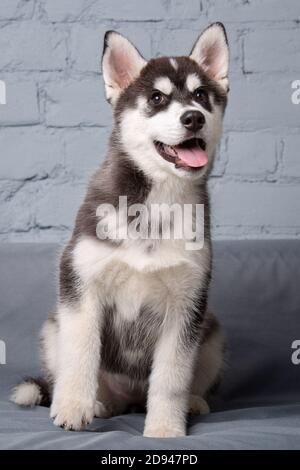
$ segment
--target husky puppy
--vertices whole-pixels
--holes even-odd
[[[207,309],[207,298],[211,275],[211,245],[207,180],[221,135],[224,112],[227,103],[229,51],[225,30],[222,24],[214,23],[200,35],[189,56],[156,58],[147,62],[126,38],[114,31],[107,32],[105,36],[102,66],[107,98],[114,110],[114,124],[106,159],[91,179],[85,199],[78,213],[73,233],[61,257],[60,270],[59,297],[56,311],[44,324],[41,337],[44,379],[26,379],[13,390],[12,401],[23,406],[51,404],[50,415],[56,425],[68,430],[81,430],[97,416],[105,418],[122,413],[132,406],[144,406],[147,410],[144,435],[150,437],[173,437],[186,435],[186,417],[189,413],[208,413],[207,395],[220,376],[222,365],[223,338],[217,320]],[[142,204],[148,207],[154,204],[204,204],[204,241],[202,249],[187,250],[183,239],[116,239],[113,235],[115,228],[108,216],[100,217],[96,208],[110,204],[120,213],[119,196],[126,196],[128,205]],[[97,235],[105,222],[109,236],[103,239]],[[122,213],[121,224],[127,226],[131,219]]]

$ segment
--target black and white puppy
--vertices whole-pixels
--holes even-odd
[[[93,420],[94,416],[107,417],[124,412],[133,405],[144,405],[147,410],[144,435],[154,437],[185,436],[187,412],[206,413],[210,411],[205,398],[219,377],[222,367],[223,338],[217,321],[207,309],[207,297],[211,274],[211,245],[207,180],[221,135],[224,112],[227,102],[229,53],[225,30],[222,24],[214,23],[200,35],[189,56],[156,58],[147,62],[127,39],[118,33],[111,31],[106,34],[102,64],[106,95],[114,110],[114,124],[106,159],[91,179],[85,199],[78,212],[74,232],[61,257],[59,298],[56,311],[46,322],[42,331],[42,355],[45,374],[44,379],[27,379],[14,389],[12,398],[18,405],[29,406],[51,403],[50,415],[56,425],[71,430],[80,430]],[[109,203],[120,212],[119,196],[126,196],[128,205],[142,204],[149,208],[152,204],[204,205],[204,242],[201,250],[186,249],[185,239],[117,239],[113,236],[115,228],[108,217],[99,217],[98,208]],[[104,221],[109,236],[105,239],[98,235]],[[121,224],[129,225],[129,218],[120,213]],[[158,214],[164,219],[164,210]]]

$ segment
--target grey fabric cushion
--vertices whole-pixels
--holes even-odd
[[[299,265],[300,241],[266,241],[228,241],[214,243],[214,273],[210,299],[210,304],[222,322],[227,338],[227,364],[224,380],[210,416],[190,418],[187,437],[180,439],[146,439],[142,437],[144,414],[125,415],[106,420],[96,419],[86,432],[76,433],[66,432],[54,427],[48,417],[48,409],[41,407],[32,410],[20,409],[8,400],[9,388],[24,376],[39,373],[38,356],[38,335],[41,324],[55,304],[56,278],[55,274],[59,249],[56,245],[36,244],[0,244],[0,339],[5,341],[7,350],[7,365],[0,365],[0,448],[9,449],[231,449],[255,449],[263,448],[300,449],[300,367],[291,363],[291,344],[296,339],[300,339],[300,295],[299,291],[300,279]]]

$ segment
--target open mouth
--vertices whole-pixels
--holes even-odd
[[[203,139],[197,138],[193,138],[184,141],[178,145],[174,146],[171,146],[158,141],[154,141],[154,144],[159,155],[167,161],[174,164],[176,168],[182,168],[188,170],[196,170],[206,165],[208,161],[208,157],[206,151],[206,144]]]

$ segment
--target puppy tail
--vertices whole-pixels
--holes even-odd
[[[33,407],[38,405],[45,406],[50,406],[51,399],[50,396],[50,388],[49,383],[45,380],[41,378],[33,378],[30,377],[26,378],[12,390],[10,400],[20,406],[27,407]]]

